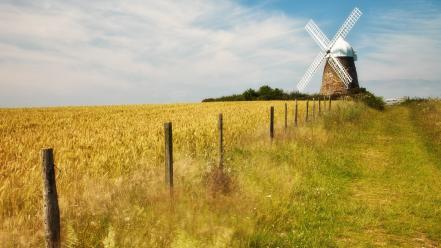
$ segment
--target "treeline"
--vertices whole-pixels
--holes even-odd
[[[263,85],[258,90],[250,89],[246,90],[241,94],[236,94],[228,96],[224,96],[217,98],[208,98],[203,100],[202,102],[232,101],[255,101],[262,100],[260,101],[271,100],[296,100],[316,99],[323,98],[323,96],[319,94],[309,94],[301,93],[297,91],[288,93],[278,88],[274,88],[274,89],[267,85]],[[356,101],[362,101],[368,106],[375,109],[380,110],[384,110],[385,106],[385,103],[382,97],[376,96],[364,88],[358,88],[350,90],[349,94],[343,96],[341,95],[334,95],[330,97],[333,99],[338,99],[341,97],[348,97]]]
[[[267,85],[263,85],[257,90],[251,89],[251,88],[245,91],[241,94],[235,94],[228,96],[224,96],[217,98],[208,98],[203,100],[202,102],[230,101],[245,101],[266,100],[292,100],[296,99],[300,100],[317,98],[321,95],[317,94],[308,94],[297,92],[299,91],[293,92],[286,92],[278,88],[274,88],[274,89]]]

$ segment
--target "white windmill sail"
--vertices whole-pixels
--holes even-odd
[[[324,52],[320,51],[302,78],[297,86],[299,91],[302,92],[309,82],[315,72],[321,63],[325,58],[325,54]]]
[[[355,24],[358,20],[361,17],[362,13],[358,8],[354,8],[354,9],[343,24],[342,25],[335,35],[333,39],[331,41],[329,45],[329,49],[333,46],[339,37],[343,38],[344,39],[352,28],[353,28]]]
[[[331,66],[343,82],[345,85],[347,89],[349,85],[352,81],[352,79],[351,77],[347,72],[343,66],[337,58],[331,55],[328,61]]]
[[[315,23],[313,20],[310,20],[305,27],[307,31],[318,45],[321,49],[321,50],[307,70],[302,78],[297,85],[298,90],[301,92],[306,88],[317,69],[325,58],[327,58],[330,65],[344,83],[346,88],[348,88],[353,79],[345,69],[338,59],[332,55],[331,50],[334,45],[339,38],[345,38],[358,20],[361,17],[362,13],[358,8],[354,8],[351,13],[342,25],[335,35],[331,41],[326,36]]]
[[[320,47],[324,50],[325,50],[329,49],[329,45],[330,41],[329,40],[326,36],[319,28],[315,23],[313,20],[310,20],[306,26],[304,27]]]

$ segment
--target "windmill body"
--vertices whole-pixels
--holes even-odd
[[[344,83],[332,67],[329,62],[329,58],[326,59],[326,61],[323,73],[321,89],[320,90],[320,94],[325,95],[344,95],[349,93],[349,90],[359,88],[358,78],[355,63],[357,59],[357,55],[355,51],[344,39],[340,37],[336,42],[330,51],[330,52],[342,65],[346,71],[352,79],[347,88]]]
[[[340,28],[335,35],[332,40],[329,40],[325,34],[320,29],[313,20],[309,21],[305,28],[320,48],[321,50],[316,57],[313,62],[309,67],[297,86],[298,89],[301,93],[306,88],[317,69],[324,60],[326,64],[324,68],[321,91],[321,94],[328,95],[347,94],[350,89],[354,89],[359,87],[358,78],[355,66],[355,62],[357,59],[357,55],[354,50],[344,39],[363,13],[357,8],[354,9]]]

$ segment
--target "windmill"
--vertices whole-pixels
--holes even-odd
[[[359,88],[357,74],[354,61],[357,61],[357,55],[354,50],[344,39],[348,34],[362,14],[362,13],[358,8],[354,8],[351,13],[332,39],[330,41],[323,32],[318,27],[313,20],[310,20],[305,27],[305,28],[319,46],[321,50],[316,57],[313,62],[309,67],[297,86],[298,90],[302,92],[310,81],[313,75],[324,60],[326,61],[324,69],[320,94],[325,95],[347,94],[349,89]]]

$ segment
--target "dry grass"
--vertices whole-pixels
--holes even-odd
[[[182,239],[190,235],[183,232],[188,226],[198,229],[190,234],[202,239],[201,244],[212,244],[217,242],[217,231],[211,228],[213,224],[230,231],[231,220],[227,220],[216,208],[207,203],[206,194],[207,173],[211,171],[211,188],[216,191],[230,191],[233,186],[228,175],[211,170],[216,161],[216,130],[217,114],[222,112],[224,116],[226,154],[239,145],[246,144],[254,140],[267,139],[269,107],[274,105],[276,110],[277,132],[281,130],[283,118],[284,102],[270,102],[216,103],[190,104],[46,108],[24,109],[1,109],[0,132],[0,210],[0,242],[9,246],[38,246],[42,243],[41,196],[41,172],[39,152],[42,147],[54,147],[57,178],[63,229],[62,238],[66,240],[78,240],[84,246],[97,246],[113,235],[119,244],[134,246],[170,246],[177,231]],[[169,205],[167,194],[164,190],[163,177],[163,124],[172,120],[174,133],[176,197],[179,202],[173,215],[167,213]],[[304,102],[299,102],[299,121],[303,120]],[[293,102],[289,102],[289,121],[292,125]],[[230,200],[239,197],[232,194]],[[207,218],[213,220],[205,223]]]

